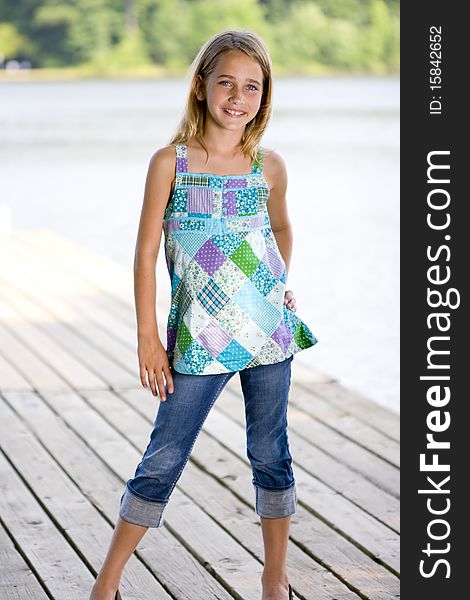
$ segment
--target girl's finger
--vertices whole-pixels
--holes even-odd
[[[147,388],[147,382],[146,377],[147,373],[145,367],[143,366],[141,367],[140,368],[140,379],[143,386],[143,387]]]
[[[157,396],[157,391],[155,381],[155,373],[154,371],[152,368],[148,369],[148,378],[150,387],[154,396]]]
[[[171,373],[171,371],[169,367],[164,367],[164,371],[166,382],[168,393],[170,394],[174,393],[174,386],[173,379]]]
[[[166,401],[166,395],[162,372],[159,368],[156,375],[158,390],[159,391],[159,395],[162,401]]]

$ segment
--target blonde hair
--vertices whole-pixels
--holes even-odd
[[[191,66],[191,80],[184,115],[169,144],[185,144],[189,139],[194,137],[205,150],[208,158],[208,151],[202,139],[206,115],[206,100],[201,101],[196,98],[196,85],[198,74],[205,81],[215,69],[218,57],[223,53],[236,50],[243,52],[251,58],[257,61],[261,68],[263,75],[261,104],[255,118],[246,126],[241,148],[244,155],[250,156],[252,160],[256,159],[259,143],[264,133],[272,113],[272,63],[266,44],[256,33],[247,29],[242,30],[228,30],[218,33],[206,42],[200,49]]]

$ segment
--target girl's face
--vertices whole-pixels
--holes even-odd
[[[218,57],[216,67],[204,84],[199,74],[196,97],[200,100],[206,100],[209,118],[222,127],[233,131],[238,130],[244,131],[245,126],[256,116],[261,104],[263,75],[260,65],[241,51],[228,51]]]

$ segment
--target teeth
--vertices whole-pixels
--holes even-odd
[[[233,115],[237,116],[243,114],[243,112],[238,112],[227,109],[224,109],[228,112]]]

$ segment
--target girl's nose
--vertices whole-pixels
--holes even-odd
[[[238,103],[242,101],[242,97],[241,92],[237,90],[233,92],[230,98],[231,101]]]

